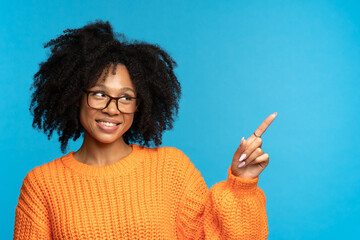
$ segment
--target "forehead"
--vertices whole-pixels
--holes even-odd
[[[135,87],[131,79],[128,71],[125,65],[119,64],[116,65],[112,64],[112,65],[104,69],[98,80],[96,82],[95,86],[100,85],[106,88],[112,89],[117,90],[115,89],[130,88],[134,90],[135,90]]]

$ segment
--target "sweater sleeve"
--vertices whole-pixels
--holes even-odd
[[[257,185],[259,177],[252,179],[246,179],[236,176],[231,173],[231,166],[228,170],[228,177],[227,181],[223,181],[216,184],[209,190],[199,171],[195,167],[185,155],[185,159],[189,162],[189,166],[186,172],[187,179],[188,179],[185,190],[180,201],[178,212],[176,220],[178,237],[181,239],[249,239],[266,239],[268,234],[267,218],[265,204],[266,202],[264,193]]]
[[[51,239],[51,232],[50,223],[43,190],[40,186],[39,180],[36,176],[35,172],[36,168],[27,174],[23,181],[18,201],[18,204],[15,209],[15,222],[13,239]]]

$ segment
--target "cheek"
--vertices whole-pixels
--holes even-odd
[[[124,119],[126,123],[126,130],[128,130],[130,128],[133,123],[134,117],[133,113],[132,115],[128,115],[124,116]]]
[[[81,125],[86,129],[87,129],[87,125],[89,125],[89,121],[91,121],[95,115],[97,110],[91,109],[86,105],[82,104],[81,109],[80,107],[80,112],[79,116]]]

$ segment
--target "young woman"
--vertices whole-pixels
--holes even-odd
[[[62,152],[65,152],[69,139],[77,140],[83,134],[83,145],[76,151],[34,168],[24,178],[16,210],[14,239],[267,239],[268,232],[264,193],[257,185],[260,174],[269,163],[269,156],[261,150],[262,141],[260,137],[275,118],[276,113],[270,115],[249,139],[242,138],[228,171],[228,180],[217,183],[209,191],[200,173],[183,152],[173,147],[160,147],[163,130],[171,129],[177,112],[181,89],[173,70],[176,64],[170,56],[158,46],[136,41],[128,41],[124,35],[114,34],[109,22],[96,21],[78,29],[69,29],[57,38],[48,42],[44,47],[50,47],[51,53],[47,61],[40,64],[40,68],[34,77],[32,101],[30,109],[34,117],[33,126],[44,131],[50,138],[54,130],[58,133]],[[150,148],[151,143],[157,147]]]

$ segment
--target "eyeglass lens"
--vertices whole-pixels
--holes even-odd
[[[105,108],[109,105],[111,100],[114,100],[105,94],[100,92],[89,92],[88,94],[88,98],[87,98],[89,106],[95,109],[99,109],[100,110]],[[126,95],[123,96],[117,99],[117,104],[118,110],[124,113],[131,113],[135,112],[136,108],[136,99]]]

